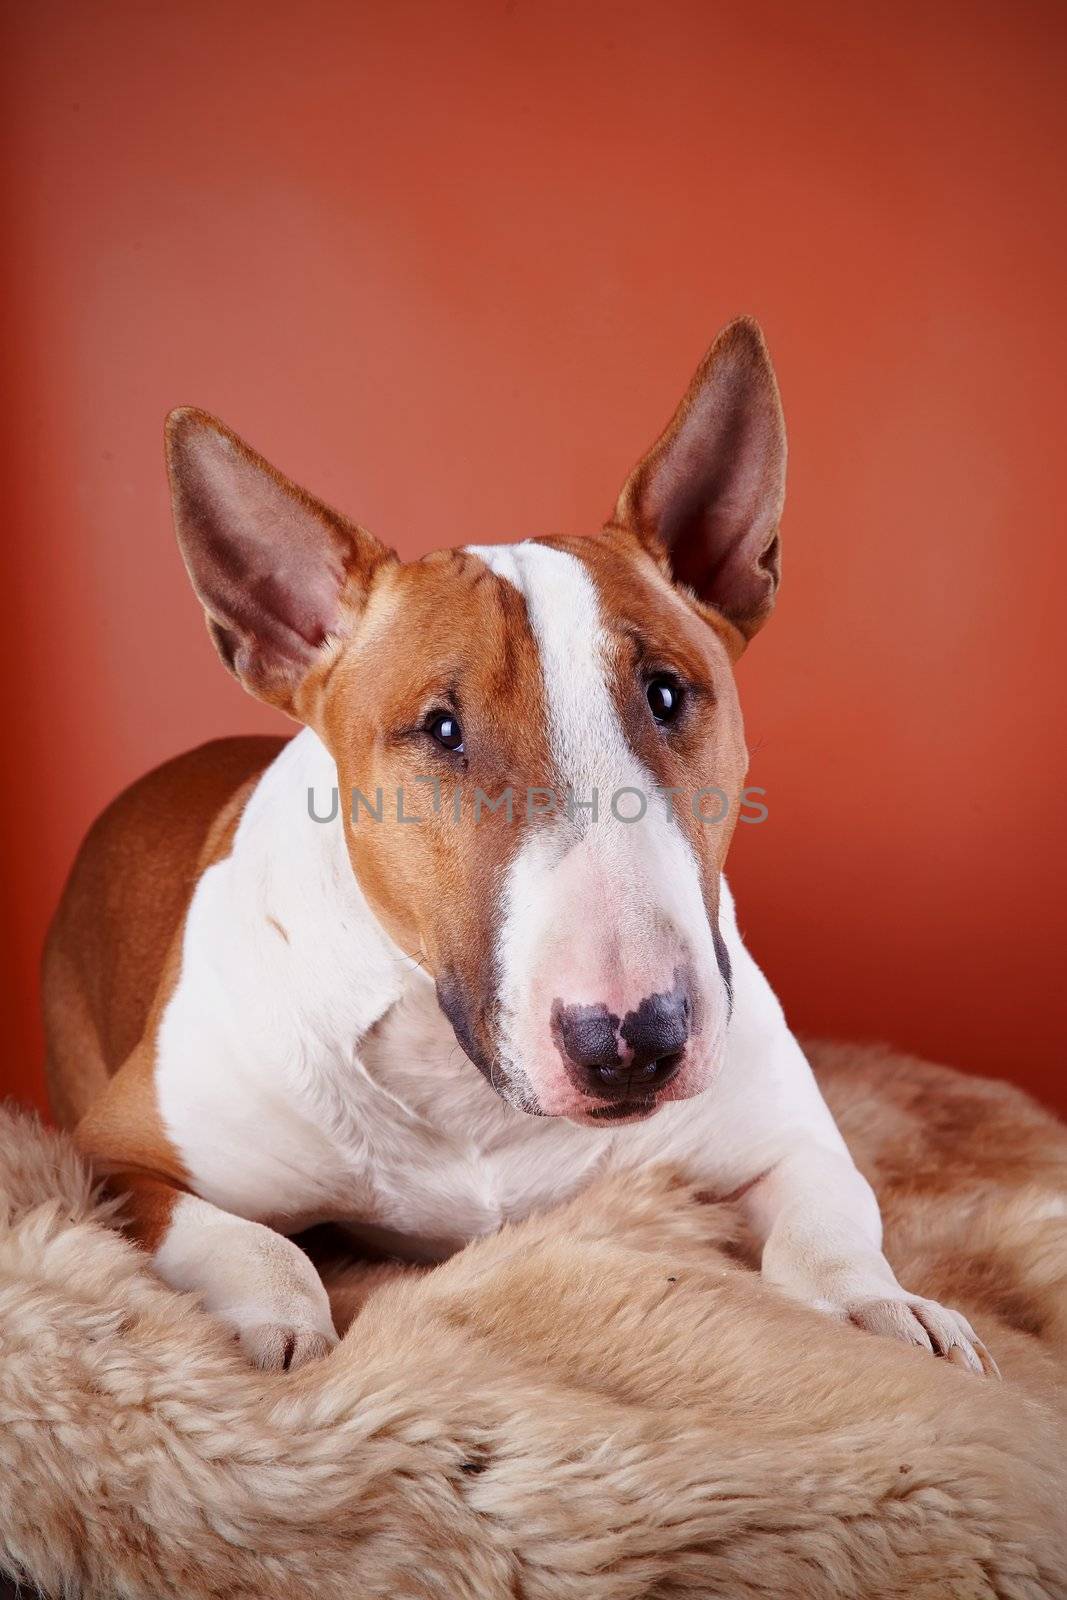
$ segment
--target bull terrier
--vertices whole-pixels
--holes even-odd
[[[833,1316],[926,1349],[978,1374],[996,1369],[965,1317],[901,1287],[882,1252],[879,1205],[844,1144],[769,983],[743,944],[723,871],[748,765],[733,664],[773,610],[787,448],[777,385],[759,327],[742,318],[717,337],[668,427],[627,479],[609,523],[596,535],[440,551],[406,564],[368,532],[297,487],[209,414],[184,408],[168,417],[166,447],[178,541],[219,655],[244,688],[303,724],[292,739],[222,739],[171,761],[125,791],[94,824],[77,858],[47,942],[43,984],[54,1112],[126,1202],[130,1228],[167,1284],[197,1293],[260,1368],[289,1370],[326,1353],[337,1339],[323,1282],[291,1235],[328,1220],[380,1250],[428,1261],[573,1193],[603,1169],[668,1162],[741,1207],[769,1284]]]

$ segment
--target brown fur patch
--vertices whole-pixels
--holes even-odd
[[[181,943],[188,903],[204,870],[229,852],[238,820],[262,770],[281,748],[280,740],[252,738],[210,744],[154,771],[121,795],[94,826],[79,856],[49,936],[44,973],[45,1018],[49,1045],[50,1091],[58,1118],[76,1122],[77,1146],[108,1179],[109,1191],[127,1195],[131,1234],[148,1248],[154,1248],[165,1228],[175,1195],[190,1179],[162,1126],[154,1075],[156,1030],[180,975]]]
[[[436,978],[454,975],[474,1004],[470,1022],[476,1046],[485,1043],[486,1022],[494,1002],[488,953],[494,947],[496,910],[502,879],[527,830],[526,789],[554,786],[540,664],[523,597],[475,556],[453,550],[383,573],[367,612],[366,626],[336,663],[323,696],[322,732],[338,764],[349,851],[360,883],[377,916],[405,951],[424,962]],[[457,716],[464,731],[465,753],[443,751],[426,731],[427,719],[437,709]],[[375,805],[380,790],[385,821],[373,823],[361,809],[352,823],[348,803],[354,788]],[[511,816],[477,801],[478,792],[495,802],[511,787],[514,796]],[[398,821],[398,789],[407,815],[422,818],[417,825]]]
[[[109,1172],[104,1185],[105,1193],[123,1200],[120,1218],[124,1232],[147,1253],[153,1254],[166,1235],[175,1203],[182,1191],[180,1187],[153,1174],[128,1171]]]

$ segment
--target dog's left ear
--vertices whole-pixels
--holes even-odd
[[[672,574],[725,617],[747,642],[771,612],[780,576],[779,522],[785,495],[786,436],[778,389],[761,331],[755,321],[743,317],[726,326],[707,353],[670,425],[625,482],[613,522],[630,531],[660,560],[666,554]]]

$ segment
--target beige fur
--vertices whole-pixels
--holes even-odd
[[[909,1348],[839,1326],[777,1297],[748,1268],[733,1209],[704,1203],[664,1172],[605,1182],[561,1210],[474,1245],[438,1270],[334,1275],[337,1314],[359,1313],[338,1351],[290,1376],[251,1372],[219,1326],[153,1279],[136,1249],[111,1230],[67,1141],[12,1112],[0,1113],[0,1564],[55,1595],[305,1600],[677,1600],[875,1597],[1030,1600],[1067,1594],[1067,1389],[1067,1131],[1017,1092],[880,1052],[816,1051],[820,1082],[886,1212],[888,1256],[910,1284],[961,1307],[996,1353],[1005,1381],[983,1381]]]

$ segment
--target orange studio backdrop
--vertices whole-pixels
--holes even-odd
[[[161,456],[161,417],[178,402],[213,409],[285,469],[411,556],[440,544],[597,527],[630,465],[666,419],[712,333],[741,310],[762,320],[781,379],[792,447],[780,608],[739,669],[756,783],[766,788],[767,823],[740,829],[731,861],[745,929],[799,1029],[882,1039],[975,1070],[1005,1075],[1067,1108],[1063,729],[1065,11],[1057,4],[727,4],[478,0],[419,3],[44,0],[7,12],[4,504],[0,641],[8,703],[2,749],[3,1088],[43,1104],[36,970],[45,925],[80,836],[116,789],[167,755],[220,733],[276,726],[218,666],[172,541]]]

